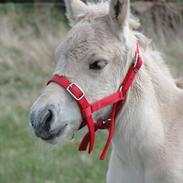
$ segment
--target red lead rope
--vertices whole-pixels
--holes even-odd
[[[49,85],[52,81],[53,82],[57,84],[66,89],[71,96],[75,99],[80,109],[83,120],[82,125],[81,123],[80,129],[87,125],[88,127],[88,133],[85,135],[80,144],[79,150],[82,151],[86,151],[88,146],[89,146],[88,153],[91,153],[93,151],[95,139],[95,133],[98,129],[99,130],[107,129],[109,132],[108,138],[101,155],[99,159],[104,160],[113,136],[115,127],[115,120],[119,112],[122,108],[125,103],[126,99],[126,94],[131,86],[134,79],[138,70],[141,68],[142,64],[142,60],[140,56],[139,51],[138,45],[137,44],[136,54],[135,52],[135,57],[131,66],[120,87],[119,91],[109,96],[104,98],[91,104],[88,101],[84,93],[80,87],[74,83],[71,82],[67,77],[58,75],[54,75],[48,82]],[[108,106],[113,105],[111,114],[109,116],[106,120],[97,120],[96,124],[95,122],[94,122],[92,114],[97,111]]]

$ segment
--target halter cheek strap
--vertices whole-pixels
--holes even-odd
[[[126,100],[126,94],[131,86],[134,79],[138,70],[141,68],[142,64],[142,60],[140,56],[139,51],[138,44],[137,46],[134,59],[124,79],[117,92],[109,96],[97,101],[93,103],[90,103],[87,99],[82,89],[76,84],[70,81],[67,77],[58,75],[57,74],[52,77],[48,82],[49,85],[52,82],[56,83],[62,87],[74,98],[78,105],[80,109],[81,114],[83,121],[79,129],[80,129],[87,125],[88,129],[88,133],[85,135],[80,144],[79,150],[82,151],[86,151],[88,146],[89,146],[88,151],[89,154],[93,151],[95,139],[95,133],[98,129],[99,130],[107,129],[109,132],[108,138],[105,145],[101,155],[99,159],[104,160],[113,136],[115,127],[115,120],[118,114],[124,105]],[[111,105],[112,105],[112,110],[107,119],[103,120],[98,119],[95,123],[92,114],[97,111]]]
[[[87,99],[86,98],[84,93],[81,88],[74,83],[73,83],[68,79],[64,76],[55,75],[49,80],[48,84],[51,84],[49,83],[53,82],[61,86],[74,98],[78,105],[80,109],[81,113],[82,116],[85,121],[87,121],[87,124],[90,136],[90,143],[88,153],[91,153],[93,149],[94,145],[95,138],[94,131],[95,130],[94,123],[92,116],[91,110],[90,109],[90,105]]]

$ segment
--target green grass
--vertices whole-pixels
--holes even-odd
[[[54,147],[50,145],[44,144],[36,138],[34,136],[31,132],[31,128],[29,128],[28,121],[28,110],[21,107],[16,107],[16,109],[10,108],[12,107],[8,107],[1,110],[0,115],[0,148],[0,182],[5,183],[27,183],[58,182],[67,183],[71,182],[80,183],[90,183],[97,182],[99,183],[104,182],[105,178],[106,166],[107,168],[106,161],[99,161],[99,151],[102,147],[98,140],[95,152],[91,157],[84,153],[80,153],[77,151],[80,135],[77,138],[73,143],[65,145],[62,147]]]

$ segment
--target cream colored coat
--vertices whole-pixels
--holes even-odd
[[[175,81],[171,75],[160,54],[150,46],[147,39],[141,34],[130,29],[137,25],[130,17],[128,0],[111,0],[110,5],[107,3],[91,4],[87,5],[79,0],[66,0],[68,16],[72,27],[65,40],[56,50],[56,55],[57,65],[55,73],[64,74],[80,85],[84,90],[86,95],[90,101],[95,101],[111,94],[117,90],[132,61],[137,41],[138,40],[140,44],[140,51],[143,61],[143,67],[139,72],[128,95],[128,99],[116,122],[116,128],[112,145],[113,146],[107,176],[107,183],[183,183],[183,90],[181,89],[183,85],[181,80]],[[38,113],[41,108],[51,106],[54,113],[54,119],[51,126],[53,131],[62,127],[67,124],[61,135],[49,142],[54,143],[63,142],[68,139],[70,139],[77,130],[82,120],[77,104],[71,98],[62,88],[52,82],[44,91],[34,104],[30,112]],[[94,116],[95,118],[104,117],[111,110],[111,106],[106,109],[98,112]],[[93,70],[89,69],[89,65],[96,60],[101,67],[101,70]]]

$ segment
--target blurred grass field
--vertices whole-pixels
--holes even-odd
[[[29,111],[31,104],[39,94],[52,73],[54,68],[54,50],[58,44],[62,41],[69,28],[68,27],[62,11],[50,4],[37,6],[17,4],[10,4],[2,5],[1,3],[0,8],[0,183],[68,183],[72,182],[77,183],[100,183],[105,182],[105,176],[107,168],[107,162],[109,157],[104,161],[99,161],[99,155],[103,146],[105,135],[98,136],[95,152],[92,156],[78,152],[77,150],[81,134],[79,133],[74,141],[62,147],[58,146],[53,146],[43,143],[34,136],[28,123]],[[173,42],[174,45],[163,48],[166,54],[173,71],[175,75],[181,75],[183,68],[182,42],[177,38],[177,42]],[[180,44],[178,49],[176,44]]]
[[[46,5],[46,7],[41,7],[41,13],[39,7],[35,8],[30,5],[18,5],[9,4],[5,5],[0,5],[0,183],[67,183],[71,182],[78,183],[100,183],[105,181],[105,174],[107,167],[107,161],[98,161],[101,144],[97,143],[95,152],[90,158],[87,154],[79,153],[77,150],[81,133],[76,137],[75,141],[62,147],[58,146],[56,147],[43,143],[34,136],[28,123],[29,110],[32,103],[40,93],[45,83],[52,74],[54,67],[54,50],[64,37],[68,29],[64,19],[63,13],[58,12],[52,5]]]

